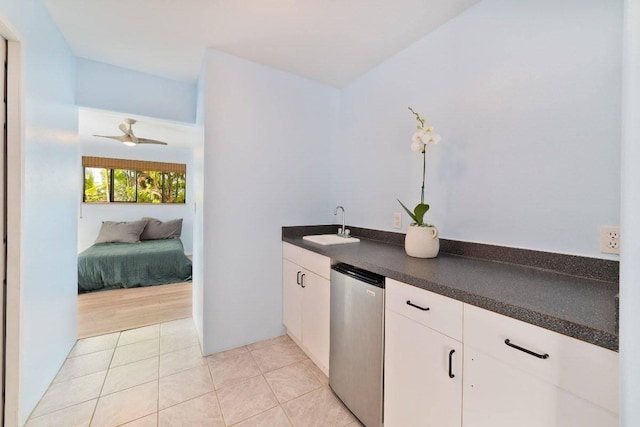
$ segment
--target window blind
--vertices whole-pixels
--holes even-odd
[[[186,164],[172,163],[157,162],[137,160],[121,159],[85,156],[84,156],[82,158],[82,166],[85,168],[95,168],[118,169],[126,170],[149,171],[173,172],[182,173],[186,173]]]

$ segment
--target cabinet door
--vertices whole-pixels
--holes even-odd
[[[304,270],[302,297],[302,341],[305,347],[322,367],[328,369],[329,367],[329,352],[330,340],[329,336],[330,328],[330,281],[307,270]]]
[[[465,427],[612,427],[619,425],[617,415],[571,394],[551,383],[467,346],[464,357],[464,401],[463,418]]]
[[[384,425],[390,427],[418,426],[431,427],[460,427],[462,420],[462,344],[442,334],[392,311],[386,310],[385,326],[385,398]],[[456,351],[451,355],[451,370],[454,378],[449,377],[449,362],[451,349]]]
[[[618,412],[619,402],[619,387],[618,378],[619,372],[618,353],[536,326],[473,306],[464,304],[464,345],[518,369],[612,412]],[[538,358],[505,343],[507,339],[513,344],[542,355],[547,354],[548,358]]]
[[[302,299],[302,287],[298,284],[298,280],[302,273],[302,268],[286,259],[283,259],[283,322],[289,333],[293,335],[300,342],[302,338],[302,313],[301,309]]]

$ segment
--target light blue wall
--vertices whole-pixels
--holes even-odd
[[[88,107],[159,118],[176,121],[194,123],[196,116],[196,84],[183,82],[159,77],[144,73],[81,58],[77,58],[77,94],[76,99],[78,106]]]
[[[623,83],[622,149],[621,188],[621,227],[623,238],[623,245],[621,251],[620,278],[620,335],[621,427],[632,427],[640,425],[640,362],[640,314],[638,310],[640,303],[640,266],[638,262],[640,258],[640,199],[640,137],[640,0],[626,0],[625,5]]]
[[[198,95],[197,104],[196,127],[200,136],[199,142],[193,152],[193,185],[195,206],[193,236],[193,265],[192,280],[193,286],[192,313],[195,325],[198,332],[201,348],[204,348],[204,325],[203,321],[204,311],[203,301],[204,293],[204,282],[203,247],[204,243],[203,234],[203,230],[204,218],[203,214],[204,206],[204,155],[205,151],[204,142],[205,104],[206,67],[204,63],[197,86],[197,93]]]
[[[22,225],[23,259],[23,281],[21,371],[21,417],[25,420],[54,377],[76,339],[77,299],[76,240],[79,181],[77,171],[77,109],[75,105],[75,59],[41,0],[2,0],[0,4],[0,16],[22,36],[24,54],[25,123],[24,158],[24,198]]]
[[[286,225],[328,222],[333,219],[332,212],[334,206],[327,181],[331,170],[330,148],[340,95],[336,89],[293,75],[219,52],[211,50],[206,54],[204,98],[205,102],[204,193],[203,256],[204,352],[208,353],[231,348],[278,335],[284,331],[282,321],[281,226]]]
[[[599,226],[619,224],[621,50],[622,0],[522,0],[483,0],[344,88],[341,134],[335,160],[340,182],[340,201],[348,209],[350,221],[361,226],[392,231],[393,212],[402,212],[396,198],[414,207],[419,201],[422,167],[421,157],[409,149],[416,122],[406,107],[411,106],[421,113],[442,137],[440,144],[428,148],[427,163],[426,202],[432,206],[425,220],[438,226],[444,238],[603,258],[618,258],[599,253]],[[403,214],[404,230],[410,218]]]

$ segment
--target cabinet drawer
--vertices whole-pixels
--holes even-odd
[[[297,246],[284,242],[282,242],[283,254],[283,258],[287,259],[292,262],[301,266],[303,262],[303,253],[305,250]]]
[[[331,266],[330,259],[331,258],[303,249],[302,258],[302,266],[306,269],[310,271],[315,273],[321,277],[328,279],[330,279]]]
[[[440,332],[458,341],[462,341],[463,303],[392,279],[386,278],[386,308]]]
[[[464,345],[474,348],[515,368],[533,375],[573,394],[617,414],[618,410],[618,353],[536,326],[473,306],[464,303]],[[541,356],[548,355],[542,359],[523,350],[528,350]],[[509,340],[509,344],[521,347],[520,349],[507,345],[504,340]]]
[[[330,277],[330,271],[331,267],[330,258],[299,247],[285,242],[282,243],[283,251],[283,258],[287,259],[292,262],[324,278],[329,279]]]

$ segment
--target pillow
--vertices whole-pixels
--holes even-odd
[[[147,223],[140,237],[140,240],[150,240],[169,239],[180,238],[181,234],[183,220],[182,218],[163,222],[154,218],[146,217],[142,219]]]
[[[140,221],[119,222],[107,221],[103,221],[100,231],[95,243],[110,243],[114,242],[123,243],[135,243],[140,241],[140,236],[143,231],[146,224],[146,220],[138,220]]]

